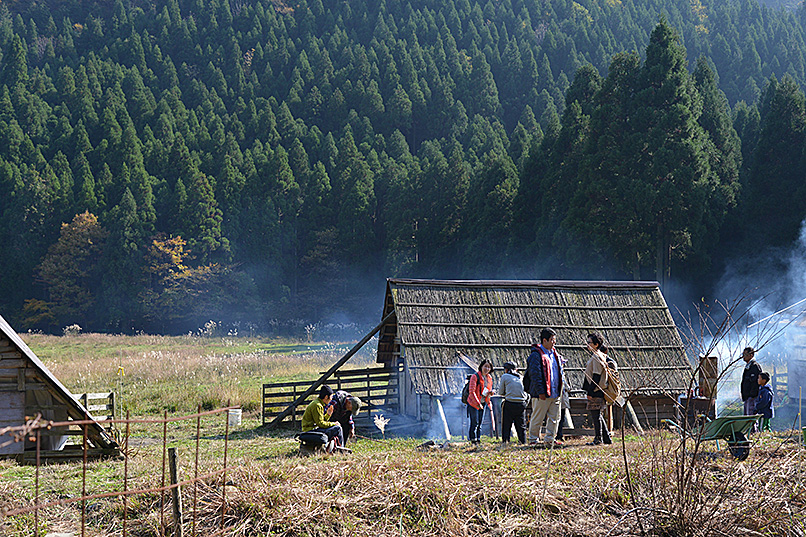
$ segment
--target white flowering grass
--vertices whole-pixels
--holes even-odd
[[[54,336],[38,334],[22,334],[27,343],[57,378],[74,393],[116,390],[122,413],[129,409],[134,415],[159,415],[165,410],[172,412],[194,412],[199,404],[208,409],[224,406],[229,402],[242,407],[246,413],[259,412],[262,384],[266,382],[280,382],[292,380],[314,380],[344,354],[350,344],[305,344],[234,337],[214,338],[181,336],[177,337],[146,335],[127,336],[84,333],[67,336]],[[352,358],[347,367],[363,367],[374,361],[373,348],[365,348],[361,354]]]

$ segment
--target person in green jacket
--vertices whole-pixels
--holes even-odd
[[[318,398],[311,402],[306,409],[302,417],[302,432],[312,431],[325,433],[329,441],[335,439],[337,442],[336,446],[344,446],[344,441],[342,427],[338,422],[331,422],[326,419],[325,414],[329,418],[333,413],[333,406],[328,406],[333,394],[333,390],[325,384],[320,390]],[[328,407],[326,411],[324,407]]]

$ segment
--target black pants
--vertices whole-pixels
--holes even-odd
[[[594,428],[594,443],[597,444],[602,443],[611,444],[612,442],[608,428],[601,410],[600,408],[595,410],[589,410],[590,415]]]
[[[316,428],[312,430],[315,432],[322,432],[327,435],[329,440],[335,438],[338,442],[337,446],[344,446],[344,438],[342,429],[341,425],[337,423],[337,424],[329,428]]]
[[[520,402],[514,402],[504,401],[502,409],[502,431],[501,433],[503,442],[510,442],[511,428],[514,423],[516,431],[520,443],[525,443],[525,430],[524,405]]]

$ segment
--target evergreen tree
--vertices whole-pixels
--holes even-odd
[[[705,214],[699,227],[692,227],[692,244],[694,257],[701,260],[696,263],[689,263],[691,273],[704,272],[708,269],[711,259],[710,253],[717,249],[719,242],[719,231],[729,210],[736,206],[739,189],[739,171],[742,164],[741,143],[732,122],[730,109],[725,94],[718,89],[716,74],[705,58],[700,57],[693,73],[695,84],[703,99],[703,111],[698,122],[703,128],[708,138],[705,148],[709,161],[709,165],[714,174],[713,191],[709,193]]]
[[[142,318],[139,295],[143,288],[144,276],[142,271],[143,261],[141,246],[145,244],[146,232],[139,219],[135,199],[130,190],[126,188],[119,203],[110,211],[108,228],[109,234],[102,264],[106,269],[103,274],[100,294],[106,329],[120,331],[134,331],[142,325]]]
[[[465,258],[465,266],[473,266],[483,274],[495,275],[502,267],[502,258],[506,251],[499,238],[510,236],[515,197],[518,190],[518,174],[515,165],[507,155],[491,152],[485,155],[471,182],[468,194],[468,209],[473,218],[464,221],[465,227],[463,232],[465,244],[463,250]]]
[[[806,135],[806,98],[792,78],[787,76],[778,83],[774,78],[770,82],[763,97],[760,131],[747,181],[747,192],[743,211],[754,225],[746,227],[750,241],[777,246],[789,244],[799,236],[801,222],[806,214],[802,204],[806,198],[806,191],[803,187],[804,144]],[[790,207],[795,210],[780,210],[784,207]]]
[[[75,174],[77,191],[75,195],[77,202],[77,209],[86,211],[96,211],[98,207],[98,202],[95,191],[95,181],[91,170],[89,164],[83,154],[78,157],[76,173]]]
[[[27,48],[22,39],[18,34],[14,34],[9,53],[5,58],[4,75],[3,80],[4,84],[12,87],[18,84],[25,85],[28,83],[29,72],[28,71]]]
[[[708,192],[714,178],[703,148],[706,143],[704,129],[697,123],[702,109],[702,101],[686,68],[686,55],[678,36],[665,19],[661,19],[652,34],[646,53],[646,60],[633,87],[632,104],[626,106],[632,126],[621,135],[627,134],[626,161],[630,174],[619,173],[616,182],[599,191],[595,203],[612,200],[608,209],[616,217],[610,225],[624,230],[632,222],[637,223],[641,232],[631,237],[618,233],[628,246],[620,255],[622,263],[633,268],[633,273],[637,275],[636,267],[655,257],[655,276],[663,283],[669,277],[672,251],[682,255],[691,247],[691,229],[700,223],[704,213]]]

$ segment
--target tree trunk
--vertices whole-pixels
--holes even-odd
[[[656,278],[661,287],[670,279],[671,244],[667,237],[662,225],[659,223],[658,228],[658,232],[656,240],[656,245],[657,249],[656,254]]]

